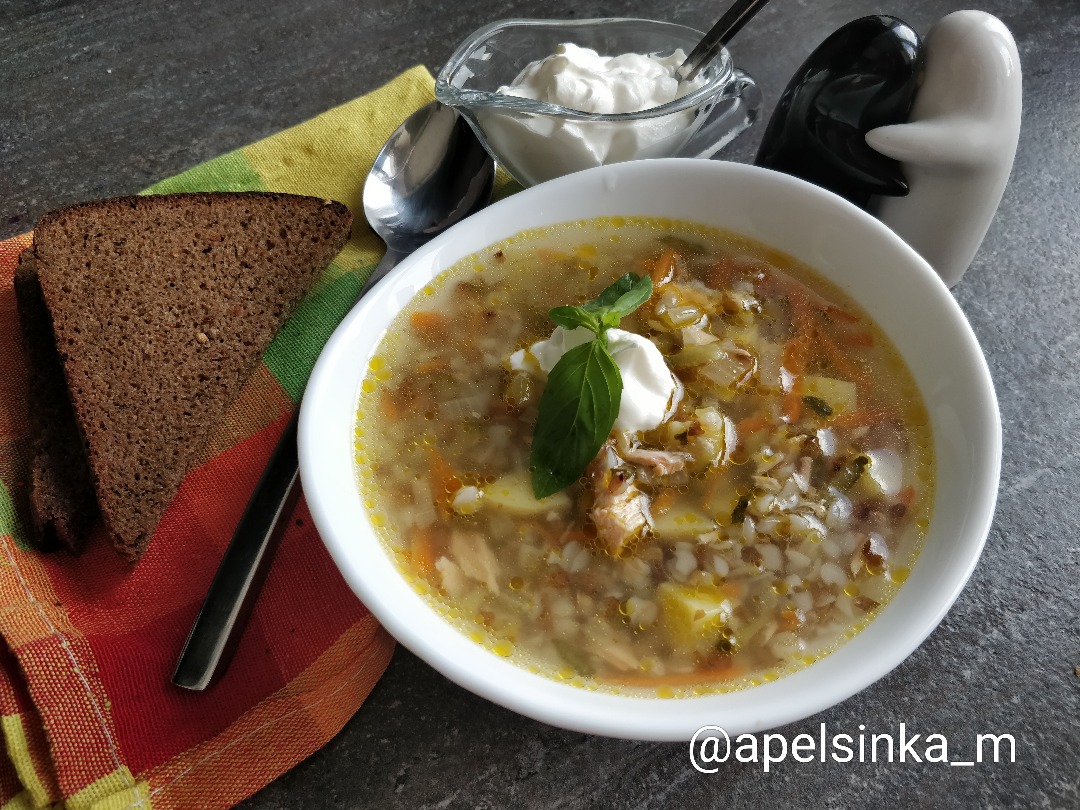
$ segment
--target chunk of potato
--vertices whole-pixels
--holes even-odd
[[[693,587],[669,582],[665,582],[658,587],[657,592],[663,626],[672,644],[681,649],[690,648],[704,650],[715,645],[731,621],[733,608],[731,600],[722,587],[706,586]]]
[[[530,481],[526,473],[514,472],[503,476],[484,489],[483,505],[498,508],[515,515],[526,517],[543,515],[553,511],[565,511],[571,504],[570,498],[564,490],[538,501],[534,496]]]
[[[804,378],[804,395],[818,398],[823,401],[831,408],[834,415],[854,410],[857,404],[857,387],[853,382],[827,377],[807,374]]]
[[[690,541],[717,528],[715,521],[690,505],[685,501],[676,501],[671,507],[658,516],[654,516],[652,533],[658,540],[670,542]]]

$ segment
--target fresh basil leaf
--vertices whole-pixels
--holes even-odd
[[[568,330],[580,327],[584,327],[599,335],[603,327],[600,319],[596,314],[578,306],[560,306],[549,311],[549,316],[552,321]]]
[[[588,310],[602,313],[606,322],[609,316],[615,316],[614,326],[618,324],[618,320],[633,312],[648,300],[652,292],[652,280],[648,275],[638,276],[632,273],[627,273],[603,291],[594,301],[583,306]]]
[[[534,430],[530,461],[533,492],[536,499],[542,499],[570,485],[579,478],[607,440],[618,414],[623,386],[619,370],[603,339],[596,338],[567,352],[552,369],[539,403],[538,418]]]
[[[632,290],[639,277],[632,273],[626,273],[606,288],[592,301],[585,304],[586,308],[595,311],[606,311],[621,297]]]
[[[626,274],[634,278],[631,288],[618,297],[609,307],[609,311],[621,317],[629,315],[645,303],[652,294],[653,286],[651,277],[647,275],[636,277],[631,274]]]
[[[649,297],[652,291],[652,282],[650,277],[627,273],[607,288],[594,300],[578,306],[571,305],[557,307],[549,311],[549,316],[553,322],[569,330],[579,327],[585,327],[600,337],[605,329],[618,326],[622,318],[640,307]]]

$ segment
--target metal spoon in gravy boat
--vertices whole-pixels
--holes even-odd
[[[733,4],[705,35],[676,71],[676,77],[681,81],[689,81],[696,77],[700,70],[715,58],[731,39],[769,0],[737,0]]]
[[[386,243],[386,253],[358,294],[357,301],[402,259],[443,231],[489,203],[495,175],[494,163],[465,121],[452,109],[434,101],[414,113],[393,133],[376,158],[363,187],[363,207],[370,226]],[[276,548],[299,493],[297,445],[298,408],[281,437],[230,541],[179,659],[172,681],[180,688],[204,690],[224,670],[249,617]]]

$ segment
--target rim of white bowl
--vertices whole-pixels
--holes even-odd
[[[418,250],[369,293],[335,330],[316,364],[302,403],[299,430],[301,478],[314,522],[345,579],[384,627],[410,650],[462,687],[526,716],[571,730],[630,739],[689,740],[699,727],[718,724],[729,733],[759,732],[814,715],[875,683],[907,658],[938,625],[966,584],[980,556],[993,519],[1001,462],[1001,424],[989,368],[962,310],[932,268],[883,224],[843,199],[799,179],[757,167],[718,161],[669,158],[599,167],[541,184],[492,205]],[[402,577],[369,525],[356,485],[352,443],[358,393],[368,362],[392,317],[430,279],[464,257],[525,229],[590,217],[649,215],[714,224],[755,237],[809,264],[853,296],[889,335],[911,368],[929,409],[937,459],[936,498],[928,536],[907,582],[868,627],[821,660],[779,680],[735,692],[669,699],[589,691],[534,674],[481,647],[448,624]],[[846,261],[877,265],[869,275],[835,270]]]

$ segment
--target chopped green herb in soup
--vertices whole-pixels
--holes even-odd
[[[663,695],[737,689],[779,677],[827,654],[868,623],[908,575],[928,524],[933,495],[933,451],[926,409],[906,367],[881,331],[846,296],[788,257],[732,234],[669,220],[608,218],[523,233],[461,262],[423,290],[396,320],[370,364],[357,409],[356,452],[359,487],[375,525],[405,575],[446,617],[479,643],[533,670],[591,688],[647,689]]]

